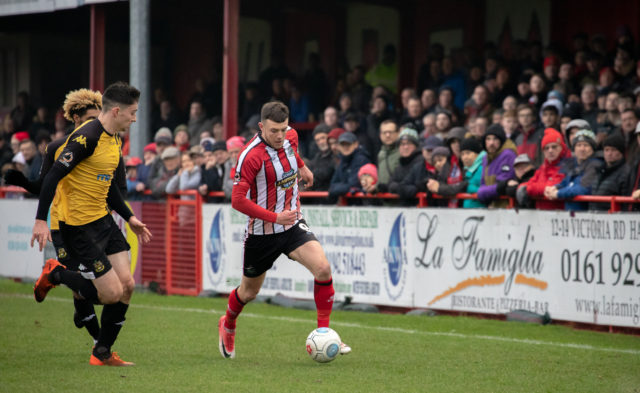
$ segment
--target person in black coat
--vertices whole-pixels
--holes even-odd
[[[339,196],[345,195],[354,189],[358,188],[360,184],[358,177],[358,171],[364,165],[371,162],[368,153],[359,145],[357,136],[350,132],[344,132],[338,139],[338,149],[340,153],[340,160],[331,180],[329,190],[329,199],[334,203]]]
[[[314,175],[314,181],[312,187],[308,190],[319,191],[328,191],[335,169],[334,155],[328,143],[328,135],[330,131],[329,127],[323,124],[319,124],[314,130],[312,136],[317,147],[317,151],[313,158],[308,160],[307,164]]]
[[[624,140],[622,136],[618,134],[612,134],[603,141],[605,165],[600,170],[596,182],[592,188],[592,195],[609,196],[619,195],[622,196],[628,196],[631,192],[631,187],[629,183],[630,177],[630,167],[626,165],[624,156],[625,146]],[[591,202],[589,205],[589,210],[608,210],[610,207],[610,203],[603,203]]]

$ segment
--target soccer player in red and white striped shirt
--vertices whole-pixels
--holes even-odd
[[[286,105],[277,101],[264,104],[261,110],[260,132],[245,146],[238,159],[235,171],[231,207],[249,216],[244,243],[243,275],[240,286],[230,293],[226,314],[219,319],[219,349],[224,358],[235,358],[235,334],[236,320],[245,305],[257,296],[266,276],[266,272],[272,267],[275,260],[283,253],[308,269],[314,276],[314,297],[317,309],[317,327],[328,327],[333,304],[334,294],[330,265],[320,244],[303,219],[300,209],[298,175],[310,187],[313,183],[313,175],[298,155],[298,139],[296,131],[288,126],[289,111]],[[340,349],[341,354],[349,353],[352,349],[343,342]]]

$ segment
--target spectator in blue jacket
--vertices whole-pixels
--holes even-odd
[[[595,157],[595,153],[597,146],[594,133],[590,130],[584,129],[578,131],[574,136],[572,145],[574,152],[574,157],[566,161],[564,167],[560,170],[565,173],[565,177],[561,182],[554,186],[550,186],[545,189],[544,194],[547,199],[571,199],[576,196],[581,195],[590,195],[593,186],[598,177],[598,174],[603,165],[603,161]],[[587,210],[589,203],[567,201],[565,204],[565,210],[578,211]]]
[[[362,166],[371,162],[367,152],[359,145],[357,136],[351,132],[343,132],[338,139],[338,148],[340,160],[331,180],[329,188],[329,198],[334,201],[340,196],[347,194],[352,188],[356,188],[360,186],[360,182],[358,178],[358,171]]]

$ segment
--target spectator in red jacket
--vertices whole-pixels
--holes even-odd
[[[547,186],[554,186],[562,181],[566,174],[561,169],[564,160],[571,157],[571,153],[564,142],[564,138],[561,133],[552,128],[546,128],[544,134],[544,136],[541,142],[544,158],[543,164],[536,171],[533,176],[526,184],[526,190],[529,197],[540,198],[544,198],[544,191]],[[560,200],[555,200],[537,199],[535,205],[536,209],[545,210],[551,210],[564,209],[564,201]]]

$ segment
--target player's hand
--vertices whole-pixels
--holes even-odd
[[[132,215],[128,222],[131,229],[144,243],[148,243],[151,239],[152,235],[148,228],[147,229],[146,224],[142,223],[139,219]]]
[[[307,165],[303,166],[305,167],[299,168],[299,174],[301,178],[305,183],[303,187],[303,189],[307,189],[311,187],[312,187],[314,179],[313,174],[308,167]]]
[[[283,225],[293,225],[295,222],[297,218],[297,211],[293,211],[289,210],[277,214],[276,224]]]
[[[36,219],[33,229],[31,241],[30,243],[32,248],[34,245],[34,240],[38,240],[37,241],[39,245],[39,250],[42,251],[46,245],[46,241],[52,241],[51,235],[46,221]]]

